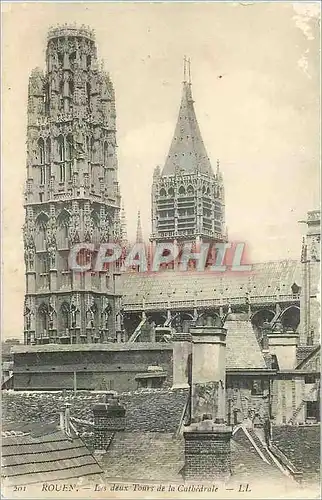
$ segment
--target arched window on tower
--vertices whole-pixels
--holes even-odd
[[[67,210],[63,210],[59,215],[57,219],[58,230],[57,233],[57,244],[59,249],[67,249],[68,247],[68,231],[70,220],[70,215],[68,211]]]
[[[58,64],[59,68],[62,68],[63,66],[64,60],[64,56],[63,52],[58,52]]]
[[[66,175],[65,168],[65,143],[64,138],[61,134],[57,139],[58,145],[58,151],[59,171],[59,182],[63,183],[64,182],[65,182]]]
[[[35,241],[36,251],[45,251],[46,247],[46,237],[47,225],[48,217],[44,212],[40,213],[36,220],[36,226]]]
[[[87,105],[89,110],[90,110],[91,96],[91,87],[89,83],[87,81],[86,85],[87,101]]]
[[[108,143],[105,141],[104,143],[103,150],[104,166],[106,167],[108,164]]]
[[[90,162],[94,162],[94,144],[95,142],[93,137],[92,135],[89,139],[89,160]]]
[[[48,115],[50,110],[50,99],[49,86],[48,82],[47,82],[44,87],[44,100],[45,110],[45,114]]]
[[[43,303],[39,306],[38,311],[38,325],[39,331],[42,335],[43,334],[48,332],[48,308],[47,304]]]
[[[72,178],[72,169],[73,149],[73,137],[70,133],[66,138],[66,159],[67,177],[67,181],[70,181]]]
[[[73,69],[73,66],[76,59],[76,53],[75,51],[73,52],[69,55],[70,68]]]
[[[44,165],[45,161],[45,150],[44,141],[41,137],[38,141],[38,159],[39,165]]]
[[[46,143],[45,159],[46,167],[46,171],[47,181],[49,181],[51,177],[51,142],[50,138],[47,138]]]
[[[64,142],[64,137],[61,135],[60,135],[57,140],[58,144],[58,156],[59,162],[61,162],[65,161],[65,157]]]
[[[70,327],[70,307],[68,303],[67,302],[63,302],[60,309],[61,330],[64,334]]]
[[[74,83],[72,79],[70,79],[68,83],[69,91],[69,97],[72,98],[74,93]]]
[[[59,88],[59,104],[60,110],[63,110],[64,106],[64,81],[60,81]]]
[[[87,69],[89,70],[91,67],[91,55],[87,55],[86,60]]]

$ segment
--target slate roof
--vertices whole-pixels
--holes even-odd
[[[101,463],[102,467],[105,471],[105,479],[121,480],[121,478],[125,481],[133,480],[140,481],[165,481],[182,482],[182,476],[180,472],[184,465],[184,440],[182,435],[176,436],[170,433],[157,433],[153,432],[139,433],[125,431],[116,433]],[[272,460],[268,463],[264,461],[249,439],[245,435],[243,429],[233,435],[231,442],[231,455],[232,473],[231,482],[239,480],[252,483],[255,479],[260,480],[265,476],[283,484],[290,481],[281,471]]]
[[[33,391],[29,392],[13,391],[3,392],[3,415],[7,422],[17,419],[21,422],[35,422],[38,426],[43,422],[58,421],[60,408],[65,400],[71,404],[70,411],[71,416],[93,422],[93,406],[105,402],[106,394],[105,390],[101,392],[79,391],[75,397],[71,390],[64,398],[61,392]],[[170,389],[143,389],[138,391],[118,394],[121,403],[126,409],[126,429],[135,432],[167,432],[174,433],[178,429],[188,398],[189,390],[183,389],[174,391]]]
[[[121,275],[118,284],[118,291],[122,296],[122,304],[127,310],[135,309],[136,304],[141,309],[143,300],[147,309],[151,303],[151,310],[154,304],[164,303],[166,308],[169,300],[172,308],[178,303],[178,307],[184,306],[184,302],[190,301],[192,306],[195,300],[200,305],[208,305],[201,301],[210,300],[217,300],[218,304],[229,300],[233,305],[235,299],[245,299],[247,293],[251,302],[259,297],[266,297],[268,302],[274,302],[279,289],[280,295],[289,295],[291,300],[292,291],[291,287],[295,282],[300,287],[301,281],[300,262],[293,260],[282,260],[255,264],[253,264],[251,272],[234,273],[230,272],[223,273],[190,271],[184,272],[166,271],[155,273],[125,273]]]
[[[231,321],[226,321],[223,327],[227,329],[226,344],[226,365],[227,369],[243,369],[247,368],[252,369],[266,369],[267,367],[264,358],[257,340],[255,334],[253,327],[250,321],[238,321],[235,320]]]
[[[314,425],[306,425],[293,426],[289,425],[275,426],[272,427],[272,441],[287,457],[295,465],[298,470],[303,472],[303,478],[306,480],[318,480],[320,477],[320,463],[321,459],[320,446],[320,424]]]
[[[201,135],[194,108],[191,90],[191,84],[183,82],[182,96],[178,118],[169,152],[161,175],[174,175],[176,167],[186,173],[194,173],[198,168],[202,174],[214,175],[211,166]]]
[[[31,484],[39,482],[66,480],[86,476],[94,476],[102,473],[102,469],[80,438],[75,436],[69,438],[65,433],[58,429],[55,423],[50,425],[37,423],[19,424],[13,422],[2,425],[2,477],[8,483],[17,485],[22,484]]]
[[[305,346],[299,346],[297,347],[296,356],[296,364],[297,366],[302,365],[305,360],[310,357],[310,355],[314,353],[314,351],[318,350],[320,346],[313,345],[309,346],[303,345]]]

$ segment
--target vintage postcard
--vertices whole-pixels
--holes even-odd
[[[320,127],[320,2],[93,2],[2,2],[2,384],[1,494],[4,499],[162,499],[271,499],[320,498]]]

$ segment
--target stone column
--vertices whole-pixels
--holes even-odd
[[[173,347],[173,384],[172,389],[185,389],[189,388],[189,371],[191,368],[189,365],[189,360],[191,360],[192,344],[192,338],[191,334],[187,333],[174,333],[172,337]]]

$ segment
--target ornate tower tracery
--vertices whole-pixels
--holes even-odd
[[[25,193],[25,206],[24,245],[26,272],[25,323],[25,343],[43,343],[54,342],[69,343],[105,341],[115,337],[115,299],[111,274],[107,272],[78,274],[69,269],[68,260],[69,251],[76,242],[88,242],[98,244],[123,238],[120,220],[120,195],[117,176],[115,93],[110,76],[103,69],[99,69],[94,34],[88,27],[65,26],[49,29],[46,53],[46,69],[44,73],[38,68],[32,71],[29,81],[28,96],[27,153],[27,177]]]
[[[216,175],[214,173],[202,139],[195,112],[191,88],[190,61],[184,59],[184,77],[181,102],[176,126],[169,152],[162,171],[157,167],[154,172],[152,190],[152,229],[151,242],[176,241],[180,247],[180,242],[201,243],[199,242],[212,243],[226,241],[225,226],[225,203],[223,177],[220,171],[218,161]]]

